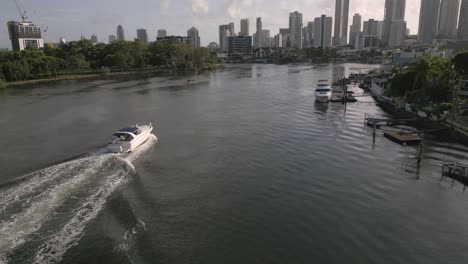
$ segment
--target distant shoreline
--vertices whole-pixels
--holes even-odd
[[[93,72],[85,73],[67,74],[59,75],[55,77],[35,79],[9,82],[4,82],[4,87],[0,87],[1,88],[10,88],[26,86],[38,84],[44,84],[53,83],[61,81],[72,80],[87,80],[100,79],[112,77],[131,76],[146,75],[169,74],[188,73],[190,72],[178,71],[168,68],[148,68],[146,69],[135,69],[127,71],[105,72]],[[222,66],[218,64],[211,68],[206,68],[195,72],[211,71],[222,68]]]
[[[36,79],[27,80],[10,82],[6,82],[6,88],[18,87],[31,85],[36,84],[43,84],[52,83],[60,81],[71,80],[89,80],[110,77],[126,76],[144,74],[157,74],[168,73],[172,72],[168,70],[156,69],[149,69],[147,70],[126,71],[120,72],[98,73],[94,73],[72,74],[60,75],[56,77]]]

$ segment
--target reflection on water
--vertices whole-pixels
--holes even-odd
[[[324,103],[315,101],[314,104],[315,109],[319,111],[320,112],[326,113],[330,107],[330,103]]]

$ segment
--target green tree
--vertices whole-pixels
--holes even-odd
[[[416,102],[421,105],[425,105],[429,102],[430,103],[438,104],[451,101],[453,90],[457,80],[457,76],[453,68],[452,60],[446,58],[435,56],[430,57],[422,57],[416,62],[412,64],[405,69],[398,68],[399,70],[394,71],[395,75],[391,81],[390,85],[386,91],[388,95],[405,98],[407,102],[413,103]]]

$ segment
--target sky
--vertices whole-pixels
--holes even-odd
[[[124,28],[126,39],[130,40],[136,37],[136,29],[141,28],[147,29],[150,40],[155,40],[158,29],[163,28],[167,30],[169,35],[186,35],[188,29],[194,26],[199,30],[201,44],[205,46],[212,41],[218,42],[218,25],[234,22],[236,32],[240,31],[240,18],[250,18],[250,34],[255,33],[255,17],[262,17],[263,29],[269,29],[272,36],[278,32],[280,27],[288,27],[289,17],[289,12],[298,11],[302,13],[304,24],[323,14],[334,17],[334,11],[335,1],[331,0],[78,0],[19,0],[25,8],[30,20],[48,30],[43,37],[46,42],[58,42],[61,36],[68,41],[80,39],[81,35],[89,39],[92,34],[96,34],[100,42],[107,42],[110,34],[116,34],[117,25],[121,23]],[[349,26],[352,22],[352,18],[355,13],[361,14],[363,22],[369,19],[383,20],[385,0],[350,0]],[[10,20],[20,20],[20,16],[16,8],[14,0],[0,0],[0,48],[11,48],[6,23]],[[406,17],[411,34],[417,34],[420,0],[407,0]]]

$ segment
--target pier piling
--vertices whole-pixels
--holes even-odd
[[[421,142],[419,145],[418,159],[417,161],[419,167],[422,160],[423,147],[423,143]]]

